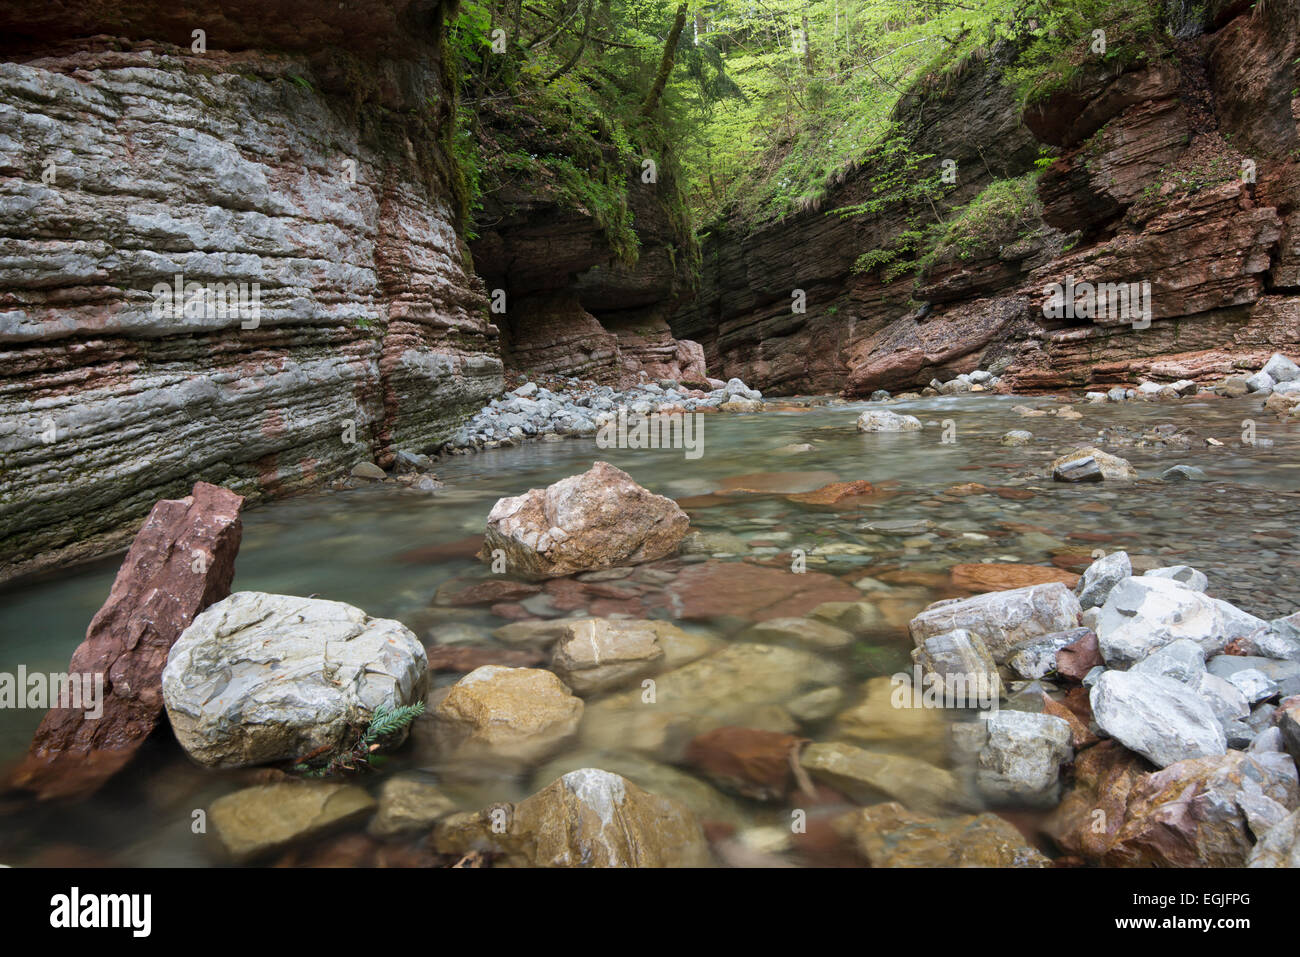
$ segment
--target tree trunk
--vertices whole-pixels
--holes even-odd
[[[642,114],[649,116],[656,110],[674,64],[675,51],[687,17],[688,4],[684,1],[678,7],[673,25],[667,38],[663,54],[655,81],[642,106]]]

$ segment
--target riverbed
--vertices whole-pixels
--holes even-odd
[[[813,581],[830,575],[882,609],[883,626],[848,648],[815,652],[834,668],[846,708],[861,699],[864,681],[909,667],[906,621],[932,601],[965,593],[949,579],[952,565],[971,563],[1030,563],[1080,571],[1095,552],[1122,549],[1155,565],[1188,564],[1209,575],[1209,593],[1265,619],[1300,610],[1295,537],[1300,505],[1300,424],[1279,422],[1258,400],[1194,396],[1174,402],[1074,403],[1078,418],[1055,414],[1062,400],[973,394],[889,403],[890,410],[920,417],[923,431],[867,435],[854,430],[856,415],[873,404],[802,398],[762,413],[702,416],[703,455],[688,458],[681,449],[598,449],[593,438],[532,442],[438,461],[439,490],[422,491],[393,481],[268,503],[247,510],[233,589],[320,596],[403,622],[429,645],[445,642],[498,647],[490,632],[516,617],[608,613],[678,618],[683,609],[666,598],[675,577],[701,564],[746,562],[790,569],[797,548]],[[680,501],[700,533],[691,553],[630,572],[626,600],[616,588],[595,608],[560,602],[550,589],[512,609],[447,607],[434,600],[440,585],[486,574],[470,553],[495,500],[584,471],[598,458],[624,469],[644,487]],[[0,817],[0,863],[93,863],[202,866],[221,863],[210,837],[192,831],[193,810],[252,780],[251,772],[209,772],[191,766],[164,729],[137,762],[97,796],[76,806],[13,810]],[[0,672],[61,672],[110,587],[120,556],[0,590]],[[1081,444],[1094,444],[1131,462],[1141,477],[1133,483],[1063,484],[1050,479],[1051,459]],[[686,610],[685,629],[727,642],[743,641],[754,602],[721,594],[706,617]],[[524,797],[539,786],[532,773],[446,784],[464,811]],[[0,764],[19,758],[42,716],[38,710],[1,710]],[[788,809],[719,794],[739,832],[788,821]],[[877,491],[841,509],[788,498],[838,482],[868,480]],[[361,782],[374,791],[387,774],[423,768],[437,781],[440,769],[410,745]],[[641,753],[634,760],[655,762],[658,788],[697,789],[665,756]],[[1167,422],[1183,432],[1183,448],[1122,443]],[[1161,481],[1160,474],[1177,463],[1202,469],[1207,481]],[[1029,445],[1009,448],[998,440],[1013,428],[1033,432]],[[798,730],[810,738],[829,733],[834,721],[812,718]],[[1120,444],[1096,441],[1101,429],[1124,429]],[[567,754],[590,752],[592,739],[584,736]],[[439,673],[433,684],[444,687],[458,676]],[[1024,407],[1050,413],[1027,417]]]

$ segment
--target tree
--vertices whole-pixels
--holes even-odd
[[[681,2],[678,7],[674,21],[665,44],[657,75],[642,107],[642,115],[651,116],[657,108],[674,63],[675,52],[686,21],[689,3]]]

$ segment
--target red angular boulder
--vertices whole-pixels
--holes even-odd
[[[92,619],[85,639],[73,654],[68,670],[70,675],[103,675],[102,716],[89,719],[85,708],[51,708],[35,733],[28,755],[7,783],[43,799],[85,797],[121,769],[155,728],[163,708],[161,676],[172,643],[202,610],[229,595],[242,531],[242,497],[221,487],[199,482],[187,498],[157,502],[133,542],[119,570],[107,601]]]

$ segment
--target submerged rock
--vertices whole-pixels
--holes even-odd
[[[857,420],[857,430],[861,432],[894,432],[917,431],[923,428],[921,421],[914,416],[899,414],[885,409],[872,409],[863,412]]]
[[[362,787],[347,784],[318,782],[287,782],[247,788],[221,797],[212,802],[209,812],[214,831],[229,855],[236,863],[246,863],[295,843],[315,837],[363,818],[375,809],[375,802]]]
[[[426,651],[413,633],[398,621],[370,618],[364,611],[341,602],[241,591],[210,607],[185,630],[171,650],[161,683],[169,719],[178,740],[192,759],[208,767],[240,767],[299,757],[321,748],[339,749],[353,744],[347,737],[365,727],[379,706],[390,709],[423,700],[428,681]]]
[[[723,789],[759,800],[779,800],[785,797],[793,782],[792,764],[798,759],[798,749],[803,740],[793,735],[751,728],[724,726],[701,734],[692,740],[685,753],[685,761]]]
[[[532,764],[553,754],[575,735],[585,707],[553,673],[538,669],[484,666],[459,679],[433,711],[432,724],[440,760],[469,771],[476,762],[487,768],[499,765],[512,766]]]
[[[970,807],[972,802],[953,773],[912,757],[862,749],[842,742],[815,742],[804,747],[801,765],[816,779],[862,803],[894,799],[909,807],[936,812]]]
[[[516,805],[497,805],[474,814],[459,814],[443,820],[435,827],[432,843],[439,852],[463,854],[475,850],[501,856],[496,866],[521,867],[703,867],[713,863],[702,829],[692,812],[678,800],[649,793],[621,776],[600,769],[586,768],[570,772]]]
[[[556,645],[551,665],[552,669],[576,694],[587,695],[611,689],[653,672],[664,658],[664,649],[659,645],[658,634],[652,622],[628,620],[584,619],[566,624],[563,635]]]
[[[689,518],[672,500],[652,493],[638,485],[628,474],[604,462],[596,462],[588,472],[566,478],[544,489],[531,489],[523,495],[500,499],[491,510],[480,560],[491,563],[495,551],[502,550],[509,572],[529,578],[554,578],[591,570],[644,563],[674,554],[688,530]]]
[[[875,805],[860,809],[835,820],[835,831],[852,842],[863,858],[873,867],[1051,867],[1051,860],[1026,842],[1014,826],[996,815],[988,813],[955,817],[937,817],[913,811],[896,802]]]
[[[385,838],[426,831],[438,820],[456,811],[456,803],[437,786],[419,776],[411,775],[398,775],[385,781],[379,792],[378,810],[368,825],[368,832],[375,837]]]
[[[599,698],[586,707],[580,736],[587,747],[636,750],[666,761],[680,761],[691,738],[720,725],[736,725],[780,732],[793,732],[798,726],[784,705],[804,693],[841,683],[842,669],[805,650],[744,642],[731,644],[681,667],[656,675],[648,688],[633,688]]]

